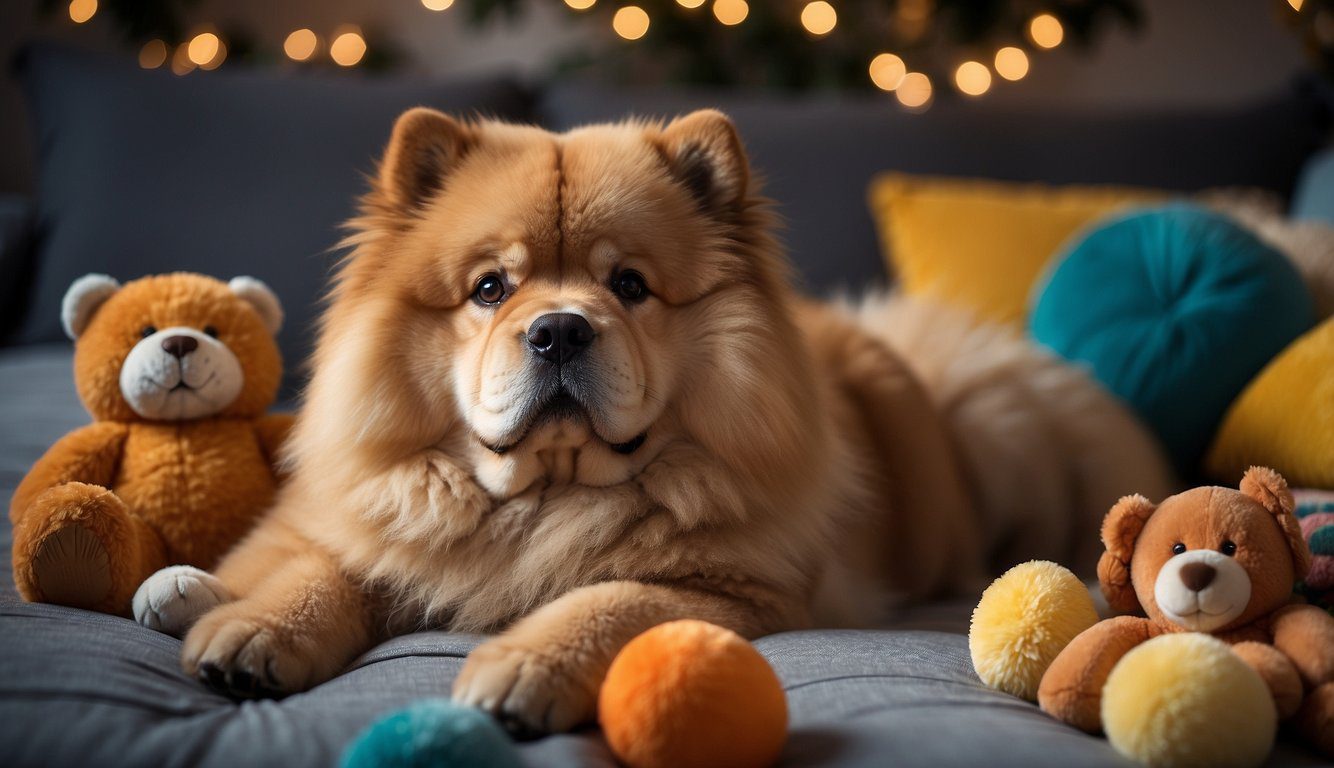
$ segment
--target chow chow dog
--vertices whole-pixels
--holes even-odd
[[[682,617],[711,621],[752,637],[789,628],[874,623],[895,601],[941,594],[979,583],[997,546],[1029,539],[1035,552],[1078,539],[1125,488],[1166,490],[1166,471],[1154,444],[1128,413],[1079,374],[1012,339],[945,316],[930,321],[885,299],[857,306],[815,303],[795,294],[768,202],[759,197],[739,135],[724,114],[701,110],[665,124],[638,120],[562,133],[489,121],[462,121],[417,108],[399,118],[338,272],[313,361],[313,376],[288,450],[292,475],[267,518],[206,579],[223,600],[190,628],[183,647],[184,670],[239,696],[291,692],[325,681],[384,636],[424,627],[497,634],[472,651],[453,687],[455,698],[493,713],[518,733],[565,731],[593,717],[598,686],[617,649],[650,626]],[[896,342],[921,354],[916,362],[895,350]]]

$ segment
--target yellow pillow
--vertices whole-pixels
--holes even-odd
[[[910,295],[927,295],[964,308],[993,321],[1015,324],[1023,322],[1032,285],[1067,239],[1087,225],[1118,209],[1156,202],[1166,197],[1165,193],[1125,187],[1054,186],[883,173],[871,181],[869,199],[882,244],[902,289]]]
[[[1206,459],[1206,467],[1212,477],[1233,482],[1251,465],[1269,466],[1280,472],[1291,485],[1334,489],[1334,318],[1329,318],[1291,344],[1265,367],[1230,407]]]

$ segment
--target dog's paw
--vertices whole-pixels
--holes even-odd
[[[137,622],[146,627],[181,638],[201,616],[216,607],[231,600],[230,594],[216,577],[200,569],[185,564],[165,568],[154,573],[137,590],[132,601],[133,614]]]
[[[237,698],[275,698],[305,689],[315,681],[319,651],[302,642],[298,633],[262,611],[262,607],[252,607],[242,601],[222,606],[201,618],[187,635],[182,650],[182,666],[184,671],[214,689]]]
[[[596,711],[596,694],[605,670],[585,668],[578,657],[555,648],[534,648],[502,636],[478,646],[469,656],[452,690],[455,701],[489,712],[516,738],[529,738],[548,733],[567,731],[594,718]]]

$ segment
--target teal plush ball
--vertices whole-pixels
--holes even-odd
[[[364,730],[347,748],[341,760],[341,768],[517,768],[521,765],[516,748],[506,734],[489,715],[473,708],[461,706],[445,699],[428,699],[387,715]]]
[[[1314,323],[1313,301],[1299,273],[1288,259],[1221,214],[1183,203],[1131,212],[1100,225],[1076,243],[1056,265],[1035,301],[1028,324],[1032,337],[1058,355],[1087,368],[1095,379],[1130,405],[1161,440],[1181,473],[1190,478],[1229,405],[1265,364]]]

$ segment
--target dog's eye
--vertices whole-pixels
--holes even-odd
[[[141,338],[147,338],[151,336],[157,332],[156,326],[148,325],[141,329]]]
[[[628,302],[638,302],[647,298],[648,290],[644,277],[635,270],[627,270],[617,274],[612,281],[612,289],[620,298]]]
[[[497,274],[487,274],[480,279],[474,292],[474,297],[479,303],[490,305],[498,304],[505,298],[506,294],[504,283]]]
[[[1187,551],[1187,546],[1183,543],[1177,542],[1173,547],[1171,552],[1175,555],[1179,555]]]
[[[1230,540],[1225,540],[1220,547],[1220,552],[1225,555],[1230,557],[1236,554],[1237,549],[1237,545]]]
[[[218,338],[219,333],[216,327],[211,325],[207,325],[203,327],[203,332],[207,335],[213,338]]]

